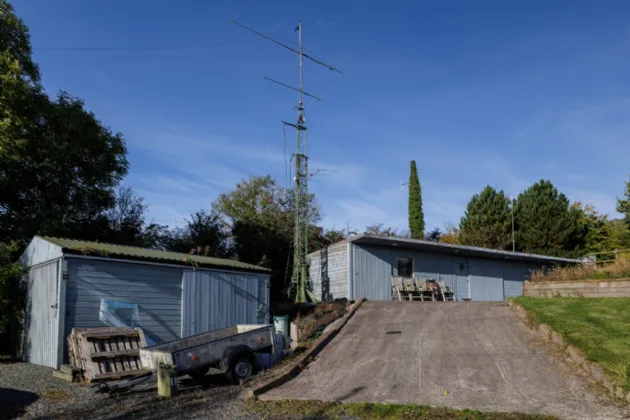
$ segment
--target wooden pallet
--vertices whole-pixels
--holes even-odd
[[[115,380],[146,373],[141,364],[139,356],[139,349],[147,346],[143,330],[139,328],[124,328],[104,327],[102,328],[74,329],[68,337],[68,347],[70,363],[81,370],[83,379],[89,382],[105,380]]]

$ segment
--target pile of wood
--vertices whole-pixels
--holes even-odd
[[[139,328],[122,328],[104,327],[102,328],[73,329],[68,338],[68,350],[71,366],[78,369],[81,373],[82,379],[89,382],[108,380],[116,380],[145,373],[146,369],[142,369],[138,350],[147,346],[143,330]]]

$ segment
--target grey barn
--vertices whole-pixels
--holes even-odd
[[[57,368],[67,359],[66,338],[73,328],[84,328],[131,325],[143,328],[148,343],[159,343],[237,324],[267,324],[269,320],[269,274],[267,269],[237,261],[94,242],[35,236],[23,254],[20,261],[27,267],[28,294],[23,351],[24,359],[32,363]]]
[[[577,260],[497,250],[396,237],[385,237],[362,234],[337,243],[309,255],[309,276],[313,292],[318,299],[327,300],[338,298],[384,300],[392,299],[391,277],[398,276],[441,280],[454,290],[456,299],[470,298],[474,301],[502,301],[506,298],[523,295],[523,282],[529,279],[533,270],[560,264],[576,264]]]

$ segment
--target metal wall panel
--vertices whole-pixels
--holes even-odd
[[[528,263],[517,261],[506,261],[477,258],[470,258],[454,255],[425,252],[396,247],[384,247],[369,245],[351,244],[354,255],[353,260],[350,297],[356,299],[363,297],[375,300],[387,300],[392,298],[391,289],[391,275],[397,275],[397,257],[409,257],[414,259],[414,278],[443,280],[446,285],[454,289],[457,301],[468,297],[478,301],[501,301],[508,297],[522,295],[522,286],[524,281],[529,279],[530,271],[541,267],[540,263]]]
[[[366,247],[357,246],[352,244],[353,263],[352,261],[353,270],[351,283],[352,289],[351,298],[356,299],[365,298],[373,300],[390,300],[392,296],[391,278],[392,274],[392,250],[386,248]]]
[[[235,324],[269,324],[269,276],[262,274],[239,273],[205,270],[196,270],[184,269],[182,280],[182,318],[181,335],[184,337],[231,326]]]
[[[518,262],[506,263],[504,265],[503,275],[504,277],[504,298],[523,296],[523,288],[524,282],[529,280],[533,271],[542,267],[542,265],[517,263]]]
[[[348,245],[345,241],[330,246],[310,255],[309,276],[310,285],[315,296],[321,300],[329,300],[346,297],[348,296]]]
[[[470,258],[470,296],[473,301],[504,301],[503,284],[503,262],[495,260],[487,260],[475,258]]]
[[[26,310],[23,350],[24,359],[31,363],[54,368],[58,368],[59,358],[59,320],[58,305],[59,267],[60,261],[58,260],[30,269],[28,273],[28,300]]]
[[[100,299],[109,299],[138,304],[138,326],[142,328],[150,341],[158,343],[179,338],[181,331],[181,296],[182,268],[112,261],[72,258],[68,256],[68,272],[66,310],[66,334],[73,328],[85,328],[106,326],[99,320]]]

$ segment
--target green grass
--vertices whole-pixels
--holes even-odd
[[[582,350],[590,361],[597,362],[620,385],[627,391],[630,390],[630,298],[548,298],[521,297],[513,299],[527,310],[535,324],[545,323],[563,336],[566,342]]]
[[[386,419],[422,419],[455,420],[530,420],[555,419],[555,417],[543,415],[535,415],[515,413],[486,413],[470,410],[453,410],[445,408],[411,405],[355,403],[327,403],[319,401],[303,401],[289,400],[274,402],[262,402],[249,400],[248,407],[251,412],[261,415],[264,419],[345,419],[352,418],[369,420]]]

